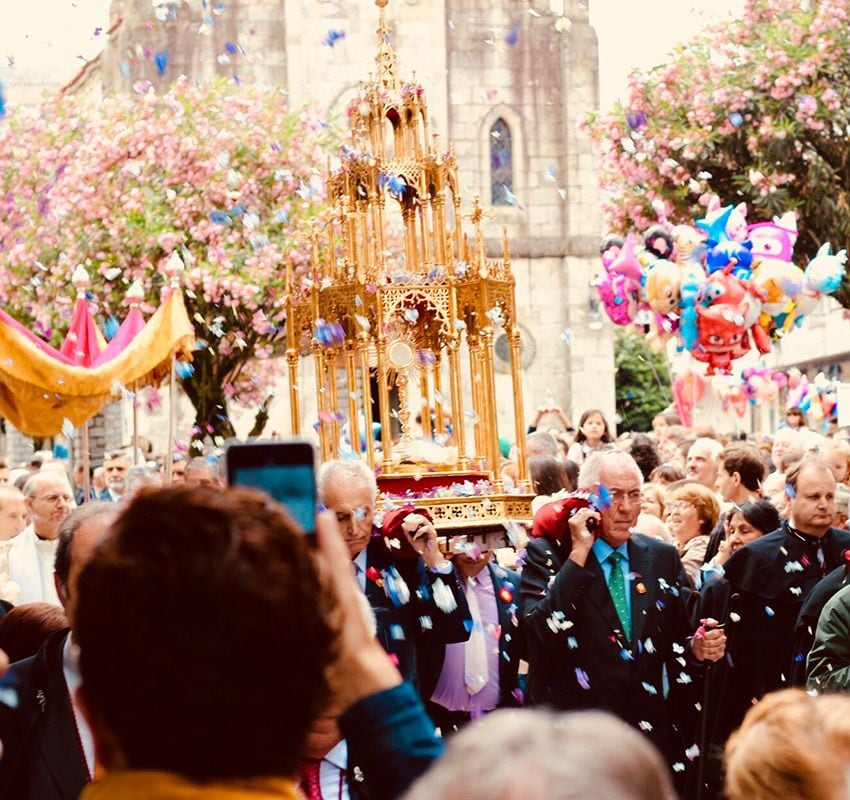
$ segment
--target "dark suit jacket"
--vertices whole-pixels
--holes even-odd
[[[63,672],[62,648],[69,631],[65,630],[52,634],[35,656],[12,664],[2,683],[3,687],[17,692],[19,707],[13,708],[0,704],[0,734],[5,750],[0,766],[0,797],[18,800],[75,800],[89,781],[89,777]]]
[[[402,676],[415,684],[425,699],[433,692],[437,659],[441,667],[443,648],[446,643],[467,641],[472,625],[464,592],[454,569],[445,575],[427,570],[422,560],[402,562],[393,562],[382,537],[373,537],[367,549],[367,570],[374,568],[381,576],[376,580],[371,579],[367,571],[366,595],[376,617],[378,639],[386,651],[397,660]],[[410,591],[410,601],[397,606],[385,590],[387,575],[394,564]],[[444,587],[451,593],[453,609],[445,612],[434,598],[434,589]]]
[[[488,566],[497,602],[498,622],[500,627],[499,650],[499,682],[500,696],[499,707],[515,707],[521,704],[521,697],[518,693],[518,669],[520,659],[525,657],[524,633],[521,624],[521,617],[519,613],[519,597],[520,577],[518,573],[491,562]],[[445,642],[434,650],[434,657],[425,660],[423,667],[422,683],[428,686],[435,687],[441,673],[445,656]],[[431,696],[426,696],[425,701],[429,700]]]
[[[408,788],[443,752],[443,740],[434,735],[434,727],[414,689],[410,684],[404,683],[395,687],[366,697],[345,711],[339,721],[340,728],[349,745],[349,763],[356,764],[354,781],[349,784],[356,789],[358,775],[368,788],[370,800],[392,800],[403,795]]]
[[[529,656],[528,701],[533,704],[547,704],[565,710],[594,709],[609,711],[644,732],[672,762],[686,762],[684,751],[694,741],[685,742],[675,724],[682,719],[701,672],[691,660],[687,638],[692,633],[686,606],[688,581],[674,547],[635,533],[628,545],[631,572],[636,576],[630,583],[632,640],[626,641],[599,562],[591,551],[584,568],[569,560],[567,552],[545,538],[530,541],[522,574],[521,593]]]

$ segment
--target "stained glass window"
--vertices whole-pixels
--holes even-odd
[[[490,129],[491,196],[491,205],[514,205],[513,183],[512,147],[510,130],[504,119],[498,118]]]

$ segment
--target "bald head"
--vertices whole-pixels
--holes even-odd
[[[27,481],[24,487],[27,508],[31,516],[34,530],[38,537],[44,539],[55,539],[58,534],[58,526],[67,517],[74,505],[72,490],[66,476],[55,472],[36,472]]]

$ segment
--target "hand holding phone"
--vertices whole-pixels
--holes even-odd
[[[316,528],[316,489],[313,445],[301,440],[233,444],[228,447],[225,456],[229,486],[246,486],[263,490],[285,507],[306,535],[314,535]]]
[[[601,518],[600,514],[591,506],[587,505],[574,511],[568,521],[571,540],[570,560],[583,567],[592,547],[599,534]]]

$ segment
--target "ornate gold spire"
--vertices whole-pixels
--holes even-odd
[[[525,434],[520,365],[520,335],[516,324],[515,289],[506,237],[503,242],[504,262],[488,258],[480,222],[489,214],[475,196],[470,214],[462,214],[455,151],[431,135],[425,89],[415,81],[400,80],[385,11],[389,0],[374,0],[379,9],[377,77],[364,83],[348,109],[353,138],[341,151],[339,167],[328,175],[328,201],[334,209],[334,223],[316,232],[311,260],[313,272],[309,297],[290,301],[287,313],[287,343],[293,432],[299,425],[298,359],[306,334],[312,337],[322,458],[338,458],[345,448],[360,455],[359,430],[365,431],[367,461],[381,472],[382,482],[426,470],[477,480],[489,472],[495,497],[502,492],[493,342],[504,330],[510,347],[515,433],[520,452],[519,481],[528,489],[524,447]],[[469,512],[447,511],[442,523],[489,517],[484,505]],[[421,411],[422,438],[413,438],[409,421]],[[369,436],[373,419],[380,420],[381,450]],[[472,240],[463,235],[466,220],[471,221]],[[339,392],[340,372],[345,371],[344,396]]]
[[[377,71],[377,78],[384,88],[393,91],[398,91],[400,87],[395,53],[390,42],[390,31],[386,20],[385,9],[389,0],[374,0],[379,9],[379,21],[377,30],[378,52],[376,57]]]

